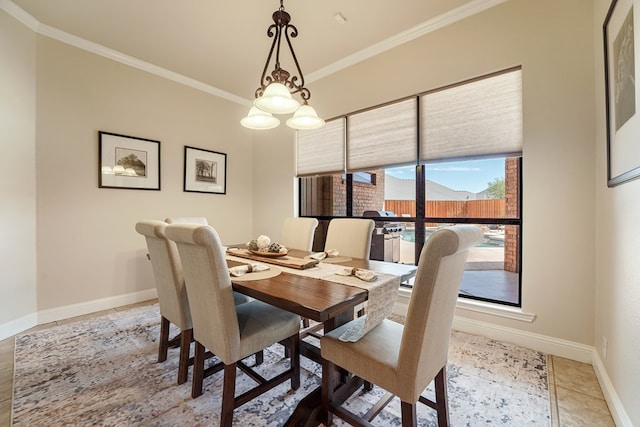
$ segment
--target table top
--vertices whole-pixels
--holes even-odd
[[[353,307],[367,300],[367,290],[330,281],[312,278],[294,274],[282,271],[278,276],[266,279],[243,281],[234,281],[234,277],[231,278],[234,290],[307,318],[320,322],[324,322]],[[228,259],[228,265],[232,267],[244,263]]]
[[[325,322],[343,313],[351,310],[357,305],[367,300],[367,290],[326,280],[312,278],[283,271],[280,275],[267,279],[244,281],[232,281],[234,289],[239,292],[310,319],[321,322]],[[353,259],[338,265],[362,268],[377,272],[400,276],[402,281],[414,277],[417,267],[413,266],[372,260]],[[312,253],[306,251],[290,250],[288,256],[303,258]],[[256,256],[255,260],[269,264],[270,258]],[[228,260],[228,265],[232,267],[244,263],[238,261]],[[228,247],[244,248],[244,245],[232,245]],[[232,252],[228,255],[233,256]]]

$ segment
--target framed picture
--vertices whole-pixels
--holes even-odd
[[[99,188],[137,189],[144,190],[160,190],[160,141],[153,140],[99,131]]]
[[[638,37],[640,31],[635,29],[636,18],[640,12],[640,0],[613,0],[603,24],[603,33],[605,64],[605,83],[607,130],[607,186],[612,187],[640,177],[640,113],[638,106],[640,95],[636,83],[638,66],[635,59],[640,58]]]
[[[192,192],[226,194],[226,154],[208,150],[185,146],[184,155],[184,192]]]

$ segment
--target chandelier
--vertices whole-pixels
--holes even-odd
[[[275,128],[280,124],[280,120],[272,114],[287,114],[294,113],[294,115],[286,121],[287,126],[294,129],[316,129],[324,126],[324,120],[318,117],[317,112],[307,103],[311,93],[304,85],[304,77],[291,43],[290,39],[298,36],[298,29],[290,23],[291,17],[284,9],[283,0],[280,0],[280,8],[272,14],[274,23],[267,28],[267,36],[273,40],[262,74],[260,84],[255,93],[255,100],[247,116],[240,121],[243,126],[251,129],[262,130]],[[292,76],[290,72],[282,68],[280,62],[280,52],[283,39],[285,39],[296,67],[297,73]],[[267,71],[274,53],[275,49],[275,61],[274,68],[268,76]],[[298,94],[302,100],[302,104],[291,95]]]

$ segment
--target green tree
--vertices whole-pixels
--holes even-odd
[[[488,183],[488,193],[494,198],[499,199],[503,199],[505,196],[505,181],[504,177],[500,177],[494,179]]]

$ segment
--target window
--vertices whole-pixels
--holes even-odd
[[[321,174],[300,178],[300,215],[315,216],[323,223],[336,216],[362,216],[366,210],[383,211],[396,216],[378,220],[378,225],[392,223],[401,225],[398,262],[415,265],[425,241],[439,228],[460,223],[475,224],[483,230],[485,241],[471,249],[459,296],[521,307],[521,211],[522,189],[521,179],[522,123],[521,69],[515,68],[424,93],[420,95],[351,114],[339,119],[344,125],[344,143],[345,173]],[[401,148],[396,152],[396,141]]]

